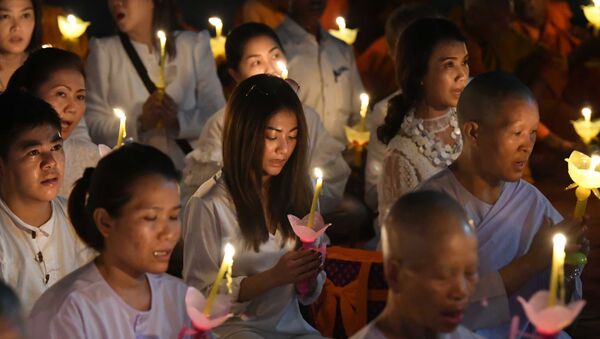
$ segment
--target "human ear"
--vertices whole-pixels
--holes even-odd
[[[98,208],[94,210],[92,216],[93,220],[100,233],[106,238],[114,228],[115,221],[110,215],[104,208]]]
[[[400,276],[403,269],[403,265],[401,260],[397,259],[390,258],[386,258],[384,261],[384,275],[389,288],[395,293],[401,292],[402,284],[402,280]]]
[[[472,121],[470,121],[463,124],[463,133],[465,137],[465,139],[469,141],[473,144],[477,144],[477,143],[479,139],[479,131],[480,127],[479,123]]]

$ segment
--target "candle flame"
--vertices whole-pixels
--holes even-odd
[[[323,177],[323,173],[321,169],[317,167],[315,169],[314,167],[314,172],[315,176],[319,179],[322,179]]]
[[[591,159],[590,164],[589,170],[591,170],[595,171],[596,167],[600,164],[600,156],[596,155],[592,155]]]
[[[583,109],[582,107],[581,113],[583,116],[585,121],[590,121],[591,119],[592,111],[590,107],[584,107]]]
[[[77,23],[77,19],[73,14],[69,14],[67,17],[67,20],[69,24],[74,25]]]
[[[282,78],[287,78],[288,72],[286,64],[282,61],[277,61],[277,67],[280,69]]]
[[[222,20],[218,17],[210,17],[208,20],[210,24],[216,28],[218,27],[222,27],[223,25]]]
[[[593,3],[595,7],[600,7],[600,0],[593,0]]]
[[[225,254],[224,260],[229,261],[231,261],[232,260],[234,255],[235,255],[235,249],[231,243],[226,243],[224,250]]]
[[[59,30],[64,38],[73,40],[79,38],[86,30],[90,23],[83,21],[79,18],[72,14],[70,14],[65,17],[61,15],[57,16],[57,21]]]
[[[558,248],[559,251],[564,251],[565,245],[566,247],[566,242],[567,240],[564,234],[560,233],[556,233],[553,237],[553,242],[554,246]]]
[[[116,116],[120,119],[126,119],[126,116],[123,110],[119,108],[114,108],[113,111]]]
[[[361,108],[360,113],[363,118],[364,116],[365,118],[369,103],[369,96],[365,93],[361,93],[360,96]]]
[[[340,16],[336,18],[336,23],[338,26],[340,31],[342,31],[346,29],[346,23],[344,18]],[[600,1],[600,0],[596,0],[599,1]]]
[[[53,45],[51,44],[44,44],[40,47],[43,49],[48,48],[53,48]]]
[[[157,32],[157,36],[160,41],[161,45],[164,45],[166,42],[166,35],[164,31],[160,30],[158,31]]]

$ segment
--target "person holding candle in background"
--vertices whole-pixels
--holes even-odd
[[[271,75],[257,74],[241,82],[234,91],[226,109],[223,142],[223,171],[199,188],[189,201],[184,211],[184,279],[190,285],[206,293],[210,290],[222,259],[222,248],[228,241],[236,248],[236,257],[233,268],[232,295],[232,312],[236,314],[245,313],[247,320],[236,315],[212,331],[221,338],[320,338],[319,333],[303,320],[297,303],[309,304],[319,296],[326,275],[321,270],[321,255],[311,250],[296,250],[296,240],[286,215],[306,215],[310,208],[311,190],[307,164],[307,128],[301,104],[294,90],[285,80]],[[301,297],[296,290],[296,284],[309,279],[309,292]]]
[[[235,28],[229,33],[226,44],[227,61],[230,75],[234,78],[237,83],[257,74],[283,74],[278,64],[285,66],[287,62],[285,55],[278,38],[274,31],[266,25],[257,23],[246,23]],[[328,213],[335,210],[343,199],[345,186],[350,173],[350,169],[342,157],[343,144],[331,137],[323,125],[318,114],[308,106],[303,105],[304,116],[307,122],[308,133],[309,167],[312,175],[312,169],[317,167],[323,170],[327,182],[320,200],[320,209],[322,213]],[[198,148],[186,157],[186,166],[184,170],[183,191],[185,197],[194,193],[199,186],[213,175],[216,171],[222,167],[223,159],[222,150],[225,107],[209,118],[204,126],[197,142]]]
[[[459,101],[457,109],[464,145],[463,152],[454,163],[419,186],[418,190],[436,190],[445,192],[455,199],[465,208],[467,215],[474,223],[479,241],[478,249],[480,282],[466,310],[463,324],[486,338],[505,338],[509,336],[510,321],[514,315],[519,315],[525,330],[532,331],[515,297],[520,296],[527,300],[536,292],[549,287],[549,268],[552,250],[551,236],[558,232],[564,233],[570,239],[566,252],[589,251],[589,242],[582,235],[585,230],[581,220],[564,219],[545,197],[535,187],[521,179],[526,164],[535,142],[539,116],[537,104],[531,91],[513,76],[503,72],[489,72],[474,78],[465,89]],[[576,299],[581,298],[582,287],[580,277],[565,273],[570,277],[566,283],[568,298]],[[573,272],[573,267],[567,267],[568,271]]]
[[[83,62],[76,54],[55,48],[45,48],[33,52],[22,66],[15,72],[8,85],[8,90],[19,90],[23,89],[41,98],[50,104],[56,111],[61,119],[61,134],[65,156],[65,169],[63,182],[59,192],[60,196],[67,198],[75,181],[80,178],[86,168],[95,166],[101,156],[99,146],[92,143],[87,132],[87,127],[80,127],[85,109],[86,88],[85,83],[85,74]]]
[[[29,328],[33,338],[63,338],[67,336],[75,338],[138,338],[142,337],[175,338],[183,326],[190,326],[185,306],[186,285],[180,280],[165,274],[171,253],[180,236],[179,174],[169,157],[153,147],[133,143],[124,145],[101,159],[96,168],[88,168],[82,178],[77,182],[69,199],[69,215],[80,238],[99,253],[94,260],[63,279],[45,293],[36,304],[29,317]]]
[[[388,111],[383,124],[377,130],[378,139],[387,146],[377,189],[379,216],[380,220],[385,217],[387,210],[400,196],[411,191],[420,183],[451,164],[459,155],[462,149],[462,142],[455,109],[462,91],[466,84],[469,76],[468,54],[463,36],[458,27],[448,20],[439,18],[423,18],[413,22],[403,31],[397,43],[396,68],[396,77],[402,92],[390,100]]]
[[[55,110],[46,102],[30,94],[17,90],[11,90],[0,95],[0,106],[3,112],[0,130],[0,278],[14,288],[21,300],[26,315],[37,299],[44,291],[66,275],[85,264],[92,258],[92,252],[77,237],[66,212],[66,201],[57,195],[62,182],[64,163],[63,141],[60,135],[61,122]]]
[[[300,84],[302,90],[299,94],[301,101],[305,104],[315,109],[320,115],[324,126],[331,135],[342,143],[346,143],[344,125],[352,126],[359,122],[360,101],[359,96],[364,90],[357,68],[352,47],[334,37],[321,28],[319,21],[327,3],[327,0],[294,0],[289,2],[288,15],[283,22],[275,30],[281,41],[289,59],[289,76]]]
[[[225,104],[221,85],[219,81],[210,47],[210,35],[206,32],[197,33],[178,31],[175,0],[109,0],[108,5],[119,31],[118,36],[92,40],[90,44],[90,54],[87,61],[87,85],[88,89],[86,118],[93,141],[114,146],[119,128],[119,119],[113,114],[113,108],[120,107],[127,116],[127,135],[137,141],[154,146],[171,156],[178,168],[182,168],[185,154],[191,150],[190,142],[196,139],[207,118]],[[166,55],[165,67],[161,68],[161,58],[160,39],[156,36],[159,30],[164,32]],[[138,73],[129,57],[140,60],[143,76]],[[160,78],[164,71],[164,84]],[[147,74],[147,82],[141,79]]]

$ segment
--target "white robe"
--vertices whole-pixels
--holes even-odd
[[[466,311],[464,324],[486,338],[508,338],[510,323],[513,316],[519,316],[521,324],[529,325],[521,306],[515,298],[520,295],[527,300],[538,290],[549,288],[549,271],[544,271],[534,275],[512,295],[507,295],[499,270],[515,259],[527,253],[534,237],[543,223],[545,217],[549,217],[555,225],[564,219],[543,194],[533,186],[525,181],[505,182],[501,195],[495,204],[489,205],[475,197],[460,183],[449,169],[445,169],[418,187],[417,190],[433,190],[445,192],[458,201],[465,210],[468,217],[474,221],[478,239],[479,271],[480,281]],[[579,277],[576,283],[576,289],[573,293],[573,299],[580,299],[583,291]]]
[[[11,211],[4,201],[0,198],[0,278],[13,288],[19,297],[25,314],[27,314],[41,294],[66,275],[90,261],[94,255],[93,250],[89,249],[78,237],[67,216],[65,199],[57,198],[52,201],[52,216],[46,223],[39,227],[28,225]],[[43,262],[39,262],[39,253],[41,253]],[[49,278],[46,284],[45,279],[46,273]]]
[[[183,230],[184,250],[183,276],[187,284],[200,290],[206,295],[212,286],[223,258],[223,248],[227,242],[231,243],[236,249],[232,274],[232,300],[238,300],[240,285],[245,278],[267,270],[273,267],[283,255],[294,248],[294,241],[289,241],[282,246],[282,239],[279,233],[269,236],[269,240],[261,245],[258,252],[246,248],[237,219],[236,210],[223,178],[218,175],[202,185],[190,199],[185,209]],[[283,285],[268,291],[247,302],[233,304],[232,311],[237,314],[244,313],[247,317],[246,321],[237,315],[212,331],[220,338],[284,338],[311,337],[320,338],[319,333],[304,320],[300,312],[298,302],[310,305],[319,295],[325,280],[325,273],[321,272],[317,278],[317,287],[313,294],[302,298],[297,295],[294,284]]]
[[[356,64],[354,53],[352,47],[334,37],[324,30],[320,29],[321,38],[319,42],[290,18],[286,17],[282,24],[275,29],[288,58],[289,77],[298,82],[300,86],[299,97],[304,104],[313,108],[320,114],[322,122],[331,135],[343,143],[347,143],[344,130],[344,125],[357,123],[360,118],[360,95],[364,89]]]
[[[140,311],[130,306],[113,290],[99,272],[94,262],[90,263],[67,276],[42,295],[30,314],[28,329],[32,338],[47,338],[51,339],[72,338],[84,339],[109,338],[131,339],[146,338],[176,338],[182,327],[191,325],[185,308],[185,298],[187,287],[181,280],[166,274],[146,274],[151,292],[151,306],[148,311]]]
[[[317,113],[305,105],[304,110],[308,130],[309,162],[310,169],[317,167],[322,168],[324,175],[324,182],[322,194],[319,200],[321,212],[326,213],[334,209],[342,199],[347,181],[351,170],[341,155],[345,146],[330,136],[324,128]],[[195,192],[200,185],[210,178],[221,168],[223,163],[222,154],[222,142],[224,126],[225,109],[223,108],[209,118],[203,128],[197,143],[198,147],[186,157],[182,190],[184,197],[188,197]]]
[[[182,168],[184,155],[179,146],[175,143],[175,139],[186,139],[191,142],[197,139],[203,125],[210,115],[225,104],[221,84],[217,76],[215,64],[209,43],[210,35],[204,31],[199,33],[187,32],[175,32],[177,53],[174,59],[166,58],[165,76],[167,84],[166,92],[178,104],[179,133],[162,128],[157,128],[138,134],[138,118],[142,112],[142,106],[150,95],[128,57],[118,36],[91,40],[89,56],[86,63],[87,85],[87,110],[85,118],[93,141],[98,144],[105,144],[112,147],[116,144],[119,127],[119,120],[112,111],[117,107],[123,109],[127,116],[127,137],[131,137],[136,141],[154,146],[171,156],[178,168]],[[149,78],[156,83],[159,78],[159,54],[156,50],[151,54],[146,45],[132,41],[134,47],[148,71]]]

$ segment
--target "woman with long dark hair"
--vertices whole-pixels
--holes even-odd
[[[396,49],[396,75],[401,93],[390,100],[384,124],[378,128],[377,133],[379,138],[387,147],[383,165],[383,170],[378,183],[378,206],[381,218],[385,216],[390,206],[402,195],[412,190],[420,183],[452,163],[462,151],[462,142],[455,109],[462,91],[466,85],[469,76],[468,55],[464,38],[459,28],[449,20],[437,18],[426,18],[415,21],[407,27],[400,37]]]
[[[86,118],[93,142],[114,146],[119,128],[119,119],[112,113],[115,106],[123,109],[127,116],[127,135],[137,141],[157,147],[171,157],[178,168],[182,168],[184,155],[191,150],[190,143],[196,140],[206,119],[224,105],[224,98],[210,47],[210,35],[205,31],[198,33],[179,31],[175,0],[109,0],[108,5],[119,32],[116,36],[90,41],[90,52],[86,66],[88,94]],[[160,71],[161,57],[159,40],[156,33],[161,29],[166,35],[166,58],[163,78]]]
[[[292,87],[284,80],[272,75],[259,74],[242,81],[234,91],[226,109],[223,145],[223,170],[194,194],[186,207],[184,219],[184,277],[187,283],[205,292],[210,290],[222,259],[223,247],[229,241],[236,249],[232,286],[233,312],[247,314],[248,320],[235,316],[213,331],[221,338],[320,338],[319,333],[303,320],[297,302],[310,303],[319,295],[324,280],[319,253],[308,250],[295,250],[297,242],[287,218],[288,214],[303,216],[310,210],[311,189],[307,166],[307,128],[301,103]],[[311,288],[307,295],[297,295],[295,284],[309,278]]]

